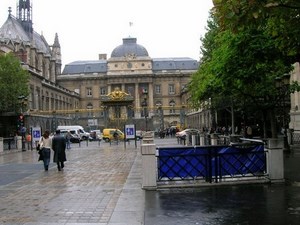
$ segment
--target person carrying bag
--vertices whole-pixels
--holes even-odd
[[[42,136],[39,142],[40,149],[39,153],[40,155],[39,160],[43,160],[44,166],[45,171],[48,171],[50,160],[50,155],[51,151],[52,141],[49,135],[50,135],[50,133],[47,129]]]

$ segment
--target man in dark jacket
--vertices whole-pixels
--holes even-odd
[[[56,130],[56,133],[52,140],[52,148],[54,152],[54,156],[53,161],[57,163],[58,172],[59,170],[60,172],[63,167],[64,169],[64,163],[66,160],[66,156],[65,152],[66,146],[66,141],[64,137],[60,134],[60,130]]]

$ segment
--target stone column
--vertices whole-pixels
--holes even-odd
[[[17,149],[22,149],[22,136],[17,136]]]
[[[148,85],[148,109],[149,117],[150,119],[153,115],[153,110],[152,110],[154,106],[153,97],[153,85],[154,84],[150,83]]]
[[[204,146],[205,144],[205,135],[204,134],[200,134],[200,146]]]
[[[141,146],[142,162],[142,188],[148,190],[153,190],[157,188],[156,180],[157,166],[155,153],[156,151],[156,145],[154,144],[144,144]]]
[[[157,176],[157,169],[156,150],[156,146],[154,143],[154,138],[153,133],[149,132],[147,132],[144,136],[142,142],[141,148],[142,160],[142,188],[148,190],[155,190],[157,187],[157,182],[156,184]]]
[[[139,89],[139,85],[137,82],[135,85],[135,118],[139,118],[141,117],[141,113],[139,109],[140,109],[141,105],[140,104]]]
[[[283,139],[269,139],[266,148],[267,152],[268,150],[267,159],[267,172],[272,183],[279,182],[284,182],[284,166],[283,147]]]
[[[211,145],[218,145],[218,138],[217,134],[212,133],[210,136],[211,136]]]

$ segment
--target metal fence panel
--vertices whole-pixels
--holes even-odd
[[[158,181],[168,180],[170,181],[179,180],[204,179],[209,182],[213,181],[217,182],[221,179],[242,177],[265,176],[266,174],[266,155],[264,151],[264,145],[259,145],[255,144],[253,145],[225,146],[180,147],[178,148],[158,148]]]

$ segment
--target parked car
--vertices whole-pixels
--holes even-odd
[[[176,137],[179,138],[184,138],[188,135],[186,134],[199,134],[201,133],[200,130],[196,129],[187,129],[180,131],[175,134]]]
[[[78,136],[74,130],[70,130],[71,135],[70,142],[73,143],[79,143],[81,142],[81,138]],[[63,135],[65,137],[68,131],[69,130],[61,130],[61,135]]]
[[[81,141],[81,139],[77,136],[73,135],[70,140],[71,143],[80,143]]]
[[[117,132],[118,136],[119,141],[120,140],[124,140],[124,136],[125,136],[123,132],[118,129],[112,128],[106,128],[104,129],[103,130],[103,140],[106,142],[108,142],[114,139],[114,137],[113,137],[115,132]]]
[[[84,130],[82,126],[76,125],[64,125],[66,126],[61,125],[57,127],[57,130],[70,130],[72,132],[76,132],[73,134],[75,134],[79,137],[80,137],[81,140],[85,140],[89,139],[90,134]]]
[[[145,132],[141,130],[136,130],[136,139],[139,140],[143,139],[143,136]]]
[[[100,140],[101,142],[102,138],[102,134],[100,130],[94,130],[90,131],[90,137],[91,139],[89,140],[93,141],[97,140],[95,141],[99,140],[98,141]]]

